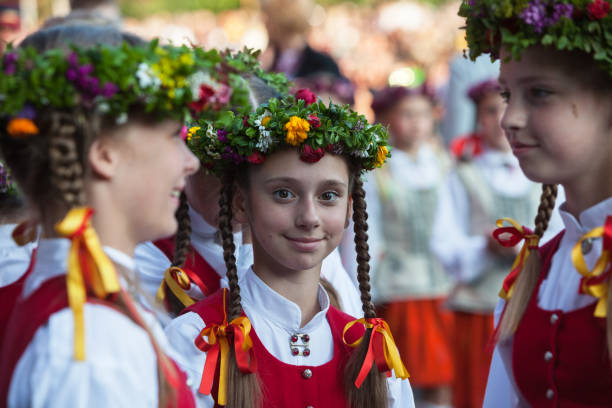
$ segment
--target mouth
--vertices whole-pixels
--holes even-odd
[[[514,154],[517,155],[517,154],[521,154],[539,147],[539,144],[533,142],[529,143],[524,142],[515,140],[510,142],[510,145]]]
[[[176,202],[177,206],[180,200],[180,197],[184,189],[184,187],[176,187],[171,191],[170,195],[171,199]]]
[[[296,237],[284,236],[290,242],[291,246],[300,252],[313,252],[317,250],[322,242],[324,238],[302,237]]]

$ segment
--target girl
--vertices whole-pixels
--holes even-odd
[[[221,183],[218,177],[204,168],[187,179],[185,194],[181,198],[181,204],[176,214],[179,228],[175,236],[140,245],[136,250],[136,257],[140,278],[145,290],[162,301],[171,315],[177,315],[186,307],[214,292],[221,286],[227,286],[225,275],[225,265],[218,227],[218,206]],[[248,78],[247,92],[237,86],[244,87],[247,83],[240,76],[231,82],[235,84],[230,103],[234,111],[249,111],[261,101],[266,101],[287,89],[288,82],[280,74],[263,74],[251,56],[250,70],[258,75]],[[337,250],[324,259],[322,270],[322,283],[335,301],[335,305],[342,305],[344,311],[360,316],[361,306],[358,292],[343,269]],[[236,223],[234,240],[239,243],[235,254],[239,271],[244,271],[253,263],[252,245],[248,242],[248,232],[243,236],[240,225]],[[193,136],[198,127],[192,127],[188,133],[188,145],[196,155],[201,157],[207,146],[200,144]],[[297,93],[305,99],[305,89]],[[239,98],[241,92],[249,96]],[[230,72],[230,77],[238,74]],[[247,70],[240,75],[247,75]]]
[[[463,3],[460,13],[467,18],[467,37],[472,58],[485,51],[502,59],[500,81],[507,106],[501,124],[525,175],[544,184],[534,232],[528,231],[518,224],[499,231],[511,236],[499,237],[507,246],[524,238],[523,250],[501,290],[498,350],[508,377],[514,406],[560,407],[569,406],[612,406],[612,313],[609,298],[610,255],[612,238],[612,186],[610,182],[612,150],[612,129],[610,125],[610,103],[612,99],[610,48],[606,41],[612,33],[609,3],[601,0],[590,2],[550,2],[511,3],[500,13],[497,2],[477,0]],[[538,240],[546,229],[554,205],[557,184],[564,186],[566,201],[560,208],[565,230],[539,249]],[[505,402],[496,398],[497,381],[490,381],[485,402],[487,406],[499,406]],[[503,380],[499,365],[495,365],[490,378]],[[498,31],[491,31],[488,27],[500,27]],[[514,27],[511,31],[501,27]]]
[[[168,356],[174,354],[154,316],[134,300],[139,293],[132,254],[137,243],[173,234],[177,226],[174,216],[187,177],[198,169],[198,162],[186,147],[178,132],[188,103],[200,100],[190,92],[189,82],[199,71],[208,69],[219,60],[217,53],[185,48],[159,47],[156,42],[145,44],[138,39],[108,28],[78,25],[41,30],[27,38],[17,50],[11,50],[4,56],[0,90],[4,94],[0,130],[0,150],[43,231],[21,295],[9,322],[0,360],[0,402],[9,406],[194,406],[193,396],[182,373]]]
[[[448,406],[450,402],[450,386],[453,380],[453,368],[450,344],[452,332],[452,315],[443,309],[443,304],[453,284],[441,264],[430,251],[428,243],[441,190],[445,183],[451,162],[446,154],[436,146],[434,99],[425,88],[388,87],[376,93],[372,105],[378,123],[389,127],[391,142],[394,148],[393,158],[388,165],[374,172],[372,179],[365,186],[370,217],[372,250],[374,257],[372,279],[376,301],[381,303],[380,313],[394,330],[399,350],[406,363],[415,373],[411,379],[411,384],[420,391],[423,406]],[[355,252],[349,246],[353,234],[347,233],[343,240],[343,248],[350,254]]]
[[[288,95],[281,100],[272,99],[245,118],[227,114],[214,124],[215,128],[224,130],[225,139],[212,139],[205,130],[193,136],[212,146],[205,161],[218,174],[223,174],[219,219],[230,288],[198,302],[168,326],[167,333],[189,363],[186,370],[201,379],[199,392],[210,396],[209,406],[226,405],[232,407],[341,406],[366,407],[413,406],[412,396],[406,373],[387,326],[380,318],[376,320],[369,290],[365,202],[360,173],[383,163],[387,155],[386,136],[382,127],[368,125],[364,118],[344,107],[318,102],[309,105]],[[318,285],[322,261],[338,244],[347,222],[352,201],[359,266],[358,274],[365,318],[357,321],[329,305],[328,294]],[[233,218],[249,224],[253,241],[254,263],[238,282],[231,225]],[[383,374],[392,370],[398,378],[386,380]],[[201,123],[201,129],[213,128],[213,123]],[[365,336],[361,324],[365,322],[367,329]]]

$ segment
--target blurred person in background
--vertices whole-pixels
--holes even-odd
[[[327,104],[330,99],[337,104],[353,106],[354,100],[355,88],[350,80],[342,76],[327,72],[319,72],[307,76],[295,79],[296,88],[308,88],[324,102]]]
[[[541,190],[540,186],[528,180],[522,172],[500,125],[501,118],[506,106],[496,79],[491,78],[478,83],[468,90],[467,95],[476,108],[476,135],[471,138],[478,141],[479,150],[476,155],[473,148],[465,146],[465,151],[449,179],[448,189],[442,190],[449,195],[439,200],[431,243],[432,249],[449,272],[458,282],[450,296],[447,304],[454,312],[456,326],[453,347],[455,354],[455,381],[453,391],[453,405],[457,408],[474,408],[482,405],[492,353],[487,347],[493,333],[493,313],[503,281],[509,272],[517,253],[516,249],[502,246],[491,234],[495,228],[497,218],[508,217],[515,219],[522,225],[531,225],[532,214],[536,211]],[[558,213],[551,225],[551,230],[558,232],[560,225]]]
[[[0,5],[0,55],[3,54],[7,44],[15,39],[21,28],[21,21],[19,11],[19,0],[11,0],[9,1],[3,1]]]
[[[48,27],[57,25],[76,24],[91,24],[110,25],[120,29],[122,22],[122,18],[119,6],[117,0],[70,0],[70,13],[65,16],[51,18],[45,21],[43,27]]]
[[[488,56],[480,56],[476,61],[472,61],[461,55],[457,55],[450,63],[450,77],[444,103],[446,112],[441,127],[441,132],[445,143],[448,145],[459,135],[464,135],[472,131],[474,127],[474,119],[476,116],[475,107],[471,102],[467,95],[468,90],[476,84],[489,78],[496,77],[499,72],[499,61],[492,63]]]
[[[261,4],[264,22],[268,33],[270,44],[269,49],[272,54],[270,70],[284,73],[291,79],[306,77],[315,73],[328,73],[337,77],[341,76],[338,65],[330,55],[314,50],[308,45],[307,36],[310,29],[309,19],[314,7],[314,2],[310,0],[262,0]]]
[[[388,87],[375,94],[372,106],[378,123],[389,127],[393,155],[387,165],[373,172],[365,186],[370,228],[368,232],[371,256],[373,293],[380,314],[392,328],[398,348],[411,375],[411,381],[418,407],[450,407],[453,376],[453,361],[450,341],[452,334],[452,314],[443,310],[443,305],[452,287],[452,283],[441,264],[431,252],[428,244],[441,189],[445,184],[451,161],[436,141],[435,126],[435,99],[425,88]],[[342,255],[347,271],[356,271],[354,252],[350,251],[354,234],[346,232],[342,244]]]

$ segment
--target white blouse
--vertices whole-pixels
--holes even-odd
[[[23,246],[18,246],[12,238],[12,233],[17,224],[8,224],[4,225],[0,225],[0,288],[13,283],[22,277],[29,267],[31,255],[33,250],[36,246],[35,242],[29,243]]]
[[[280,295],[268,286],[249,268],[239,282],[243,309],[262,343],[273,356],[286,364],[320,366],[330,361],[333,357],[333,337],[326,315],[329,308],[329,298],[324,289],[319,285],[318,299],[321,310],[305,325],[301,327],[301,311],[299,306]],[[206,324],[198,314],[189,312],[173,320],[166,328],[166,333],[171,344],[182,356],[181,361],[186,364],[182,368],[187,372],[196,393],[201,380],[206,355],[195,346],[194,341]],[[409,381],[391,377],[387,381],[391,408],[414,407],[414,401]],[[310,337],[309,347],[311,352],[308,357],[292,355],[287,339],[294,333],[308,333]],[[214,400],[208,395],[208,406],[214,406]]]
[[[8,407],[158,407],[158,395],[157,359],[148,334],[128,317],[106,306],[86,303],[84,309],[86,361],[75,361],[73,345],[73,315],[70,308],[63,309],[51,315],[46,324],[40,327],[16,365],[9,391]],[[22,296],[29,296],[46,281],[66,273],[68,252],[71,244],[68,239],[44,239],[39,242],[36,265],[26,281]],[[160,325],[153,314],[136,303],[138,310],[162,349],[180,365],[180,356],[171,348]],[[132,258],[117,250],[105,246],[104,250],[113,262],[124,267],[129,272],[133,271],[134,263]],[[135,291],[120,278],[122,287]]]
[[[607,216],[612,214],[612,196],[582,212],[577,219],[561,207],[559,211],[565,227],[565,231],[558,248],[553,256],[550,269],[546,279],[542,281],[538,294],[538,306],[544,310],[560,310],[567,312],[587,306],[595,302],[595,298],[585,294],[580,294],[578,290],[580,285],[581,276],[575,268],[571,260],[571,251],[580,238],[592,229],[603,225]],[[522,407],[527,406],[525,402],[521,400],[520,394],[514,382],[512,371],[512,339],[496,347],[496,358],[494,357],[490,371],[484,403],[484,407]],[[601,254],[602,248],[602,239],[595,239],[590,251],[583,255],[588,268],[592,268]],[[497,325],[505,304],[504,300],[500,300],[495,311],[495,319]]]

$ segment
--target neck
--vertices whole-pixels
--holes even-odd
[[[299,271],[282,268],[277,265],[270,267],[264,262],[258,262],[257,252],[255,250],[253,270],[256,275],[273,290],[292,302],[298,305],[301,311],[301,327],[305,325],[321,310],[318,298],[318,293],[320,274],[320,264],[314,268]]]
[[[610,176],[612,169],[612,164],[606,162],[602,168],[593,171],[588,174],[584,174],[569,182],[562,183],[565,191],[566,199],[565,210],[578,219],[579,216],[582,212],[600,202],[612,196],[612,180]]]
[[[415,156],[418,152],[419,148],[421,147],[422,143],[416,142],[412,142],[414,143],[406,143],[394,144],[393,146],[394,148],[403,152],[411,156]]]

